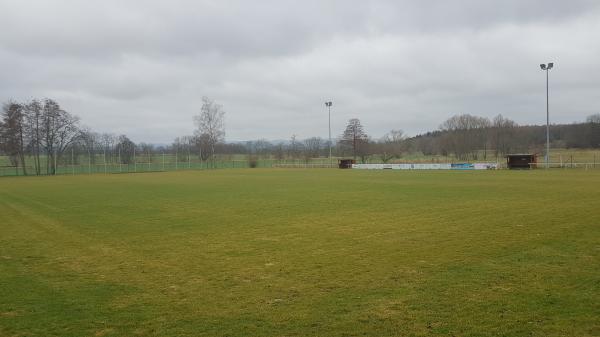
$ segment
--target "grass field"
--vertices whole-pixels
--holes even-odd
[[[0,178],[0,336],[525,336],[600,336],[600,171],[400,171],[233,169],[229,170],[128,174]]]

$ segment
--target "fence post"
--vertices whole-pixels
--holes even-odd
[[[135,144],[134,147],[133,151],[134,167],[134,173],[138,172],[137,171],[137,167],[136,154]]]
[[[571,164],[571,168],[573,168],[573,155],[571,155],[570,158]]]
[[[563,168],[563,162],[562,155],[559,155],[560,163],[560,167]]]

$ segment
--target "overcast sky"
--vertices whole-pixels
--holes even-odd
[[[324,102],[331,99],[333,136],[340,134],[349,118],[359,118],[370,135],[379,137],[391,129],[402,129],[411,135],[435,129],[452,114],[467,113],[491,117],[500,113],[524,125],[545,123],[545,74],[538,68],[541,62],[556,62],[550,74],[551,121],[561,123],[584,120],[587,115],[600,112],[600,1],[455,0],[425,1],[296,1],[274,0],[207,1],[45,0],[0,0],[0,101],[50,97],[56,100],[68,111],[81,117],[82,123],[100,132],[125,133],[136,141],[167,143],[177,136],[193,134],[193,116],[200,111],[202,95],[210,97],[225,107],[227,140],[288,139],[293,133],[302,138],[313,136],[327,137],[327,113]]]

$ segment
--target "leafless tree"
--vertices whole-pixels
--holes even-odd
[[[354,118],[349,120],[345,130],[341,137],[340,142],[344,147],[351,149],[355,160],[359,155],[363,162],[368,154],[368,150],[369,142],[368,136],[365,132],[361,123],[359,119]]]
[[[113,162],[113,156],[116,144],[117,144],[118,140],[118,138],[113,134],[108,133],[104,133],[100,135],[100,138],[102,145],[103,154],[107,162]]]
[[[35,99],[24,106],[27,128],[27,137],[29,141],[29,146],[33,159],[35,172],[36,176],[41,174],[41,163],[40,156],[42,151],[43,129],[43,122],[42,103],[38,100]]]
[[[279,161],[281,161],[285,159],[285,148],[283,143],[279,143],[275,145],[273,149],[275,159],[276,159]]]
[[[25,161],[25,119],[24,110],[22,105],[14,102],[9,102],[4,105],[2,111],[2,120],[0,123],[0,144],[15,166],[17,173],[19,165],[20,165],[25,176],[27,173]]]
[[[200,115],[193,117],[197,127],[196,136],[205,140],[210,148],[210,158],[214,166],[215,145],[220,142],[224,141],[225,134],[224,121],[225,113],[222,108],[223,107],[207,97],[203,97],[202,100],[203,103],[201,109]]]
[[[78,141],[84,152],[87,154],[88,158],[90,164],[96,164],[96,159],[95,155],[100,146],[101,142],[101,136],[97,133],[88,128],[84,128],[79,132]]]
[[[120,163],[124,164],[128,164],[133,163],[134,158],[135,144],[125,135],[120,135],[118,138],[117,149],[120,159]]]
[[[476,125],[474,134],[477,139],[480,143],[482,147],[483,153],[483,159],[486,160],[488,151],[489,143],[491,123],[489,119],[484,117],[478,117],[475,124]],[[474,156],[477,157],[477,148],[474,152]]]
[[[379,144],[378,148],[378,152],[382,160],[385,164],[394,158],[400,158],[405,150],[405,138],[403,130],[391,130],[390,132],[383,136]]]
[[[176,137],[171,146],[172,151],[177,154],[178,161],[189,161],[191,160],[190,156],[193,154],[198,153],[198,154],[202,160],[202,149],[199,143],[198,137],[189,136]],[[205,151],[205,155],[211,154],[209,150]]]
[[[79,119],[66,111],[61,109],[58,103],[51,99],[45,99],[42,110],[43,114],[42,118],[43,122],[43,146],[45,150],[47,158],[46,162],[47,174],[55,174],[57,169],[56,165],[61,158],[65,149],[71,145],[77,138],[79,134],[78,123]]]
[[[196,145],[197,145],[196,137],[194,136],[184,136],[183,138],[182,136],[182,141],[185,145],[185,149],[187,152],[187,157],[188,161],[191,161],[191,158],[192,154],[196,153],[198,149]]]
[[[474,116],[469,114],[454,115],[439,126],[441,130],[446,131],[444,138],[444,145],[448,147],[455,154],[457,158],[465,160],[470,158],[477,159],[479,150],[485,150],[487,145],[487,130],[491,124],[487,118]]]
[[[585,135],[587,139],[587,143],[588,143],[590,147],[596,148],[600,147],[600,113],[588,116],[586,120],[587,122]]]
[[[154,151],[154,147],[152,144],[143,142],[138,144],[138,151],[140,155],[140,157],[145,157],[145,163],[151,163]],[[187,151],[186,154],[187,156]]]
[[[587,123],[598,124],[600,124],[600,113],[596,113],[598,114],[593,114],[587,117],[586,120]]]
[[[290,141],[288,147],[288,156],[294,159],[298,159],[300,157],[302,149],[302,143],[297,139],[297,135],[293,134],[290,139]]]
[[[205,161],[207,161],[211,156],[211,152],[212,148],[210,138],[207,134],[201,134],[194,137],[196,146],[200,160]]]
[[[267,140],[263,138],[250,142],[251,146],[251,152],[255,154],[264,159],[268,158],[270,157],[271,143]]]
[[[313,137],[306,139],[304,142],[304,156],[307,161],[312,158],[320,157],[319,156],[319,155],[323,147],[324,143],[322,138],[318,137]]]
[[[506,118],[500,114],[493,118],[492,122],[491,137],[491,144],[494,150],[496,157],[510,153],[514,146],[513,147],[515,132],[515,128],[518,127],[517,123],[511,120]]]

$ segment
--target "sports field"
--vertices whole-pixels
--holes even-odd
[[[0,336],[478,336],[600,336],[600,170],[470,171],[392,171],[247,169],[153,173],[0,178]]]

